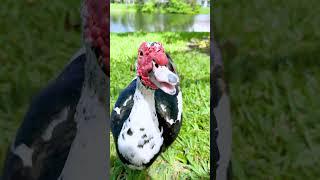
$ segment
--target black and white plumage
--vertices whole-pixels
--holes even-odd
[[[84,33],[84,48],[74,55],[70,62],[64,69],[60,75],[55,79],[36,96],[33,99],[11,146],[8,151],[4,166],[2,180],[23,180],[90,179],[108,179],[107,160],[108,145],[107,136],[108,108],[106,108],[109,92],[109,78],[105,69],[108,64],[104,61],[100,61],[105,57],[102,49],[89,35]],[[86,0],[84,4],[84,11],[85,16],[95,16],[96,19],[89,19],[95,21],[100,21],[100,17],[93,15],[96,12],[87,10],[106,6],[105,0]],[[88,22],[84,22],[84,29],[90,31],[90,27],[85,27]],[[95,23],[98,29],[104,27],[98,23]],[[102,45],[105,49],[107,39],[106,38]],[[96,9],[97,12],[102,12],[102,9]]]
[[[65,179],[82,179],[107,177],[106,165],[107,153],[106,135],[107,111],[105,106],[108,92],[107,81],[105,75],[97,64],[92,66],[95,70],[89,70],[90,64],[86,59],[86,54],[82,53],[73,60],[65,69],[58,78],[43,90],[34,98],[18,132],[16,138],[9,151],[6,159],[3,179],[45,179],[45,180],[62,178]],[[72,169],[80,170],[84,173]]]
[[[177,137],[182,123],[182,94],[178,83],[175,86],[175,94],[168,94],[159,88],[155,89],[151,89],[141,81],[141,77],[138,75],[129,85],[127,88],[122,91],[112,111],[111,118],[111,127],[116,146],[116,149],[119,157],[123,163],[134,169],[143,169],[149,167],[155,160],[159,154],[167,149]],[[172,61],[169,56],[167,56],[169,60],[167,66],[168,67],[172,67]],[[177,76],[176,72],[172,69],[168,73],[173,73]],[[152,74],[151,70],[149,73]]]

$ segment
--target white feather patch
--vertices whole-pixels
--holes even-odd
[[[114,112],[115,110],[117,114],[120,115],[120,108],[119,107],[115,107],[114,110]]]
[[[166,106],[162,104],[160,104],[160,106],[162,110],[162,111],[166,112]]]
[[[33,149],[29,148],[28,146],[24,144],[20,144],[20,145],[16,147],[18,148],[12,149],[13,154],[17,155],[22,161],[24,166],[27,166],[32,167],[32,161]]]
[[[53,119],[46,129],[44,133],[42,135],[42,139],[45,141],[49,141],[51,139],[54,128],[59,124],[66,120],[67,120],[68,112],[70,108],[68,107],[65,108],[57,115],[55,119]]]
[[[180,121],[181,119],[182,111],[183,107],[182,102],[182,94],[181,90],[180,90],[177,96],[178,109],[178,113],[177,120]]]
[[[128,99],[127,98],[123,105],[126,106],[128,101],[131,100],[132,96],[130,95]]]
[[[175,121],[176,120],[167,118],[166,120],[171,126],[174,122],[175,124]]]

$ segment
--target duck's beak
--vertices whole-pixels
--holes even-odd
[[[176,92],[176,88],[175,86],[179,83],[179,79],[178,75],[171,71],[165,66],[158,66],[156,67],[154,63],[153,65],[153,69],[150,74],[150,78],[151,80],[155,85],[166,93],[172,95],[174,95]]]

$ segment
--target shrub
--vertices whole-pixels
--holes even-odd
[[[150,1],[150,2],[145,3],[142,8],[141,10],[142,12],[146,12],[151,13],[156,11],[156,3],[154,1]]]
[[[193,6],[190,4],[189,4],[182,0],[170,0],[166,9],[166,12],[171,13],[175,13],[190,14],[194,14],[198,12],[200,8],[197,5]]]
[[[169,2],[164,4],[162,3],[156,3],[155,0],[152,0],[145,3],[139,3],[135,6],[137,6],[137,10],[141,12],[151,13],[156,12],[174,13],[179,14],[195,14],[199,12],[200,10],[200,6],[199,6],[194,3],[187,3],[187,1],[181,0],[169,0]]]

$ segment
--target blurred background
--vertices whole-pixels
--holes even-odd
[[[315,0],[305,1],[294,0],[290,1],[246,1],[242,0],[236,1],[225,0],[213,2],[214,17],[213,22],[214,28],[213,30],[223,55],[226,77],[228,81],[230,93],[233,125],[233,156],[232,160],[234,179],[318,179],[320,175],[319,167],[320,163],[320,157],[318,153],[320,149],[320,126],[318,122],[320,118],[320,97],[318,93],[320,89],[319,53],[320,45],[320,33],[319,29],[320,23],[318,13],[320,9],[320,1]]]
[[[15,136],[16,131],[20,124],[29,105],[31,98],[36,94],[61,72],[72,56],[82,45],[80,25],[80,0],[57,1],[22,0],[18,1],[2,0],[0,8],[0,168],[2,173],[3,160],[8,147]]]

